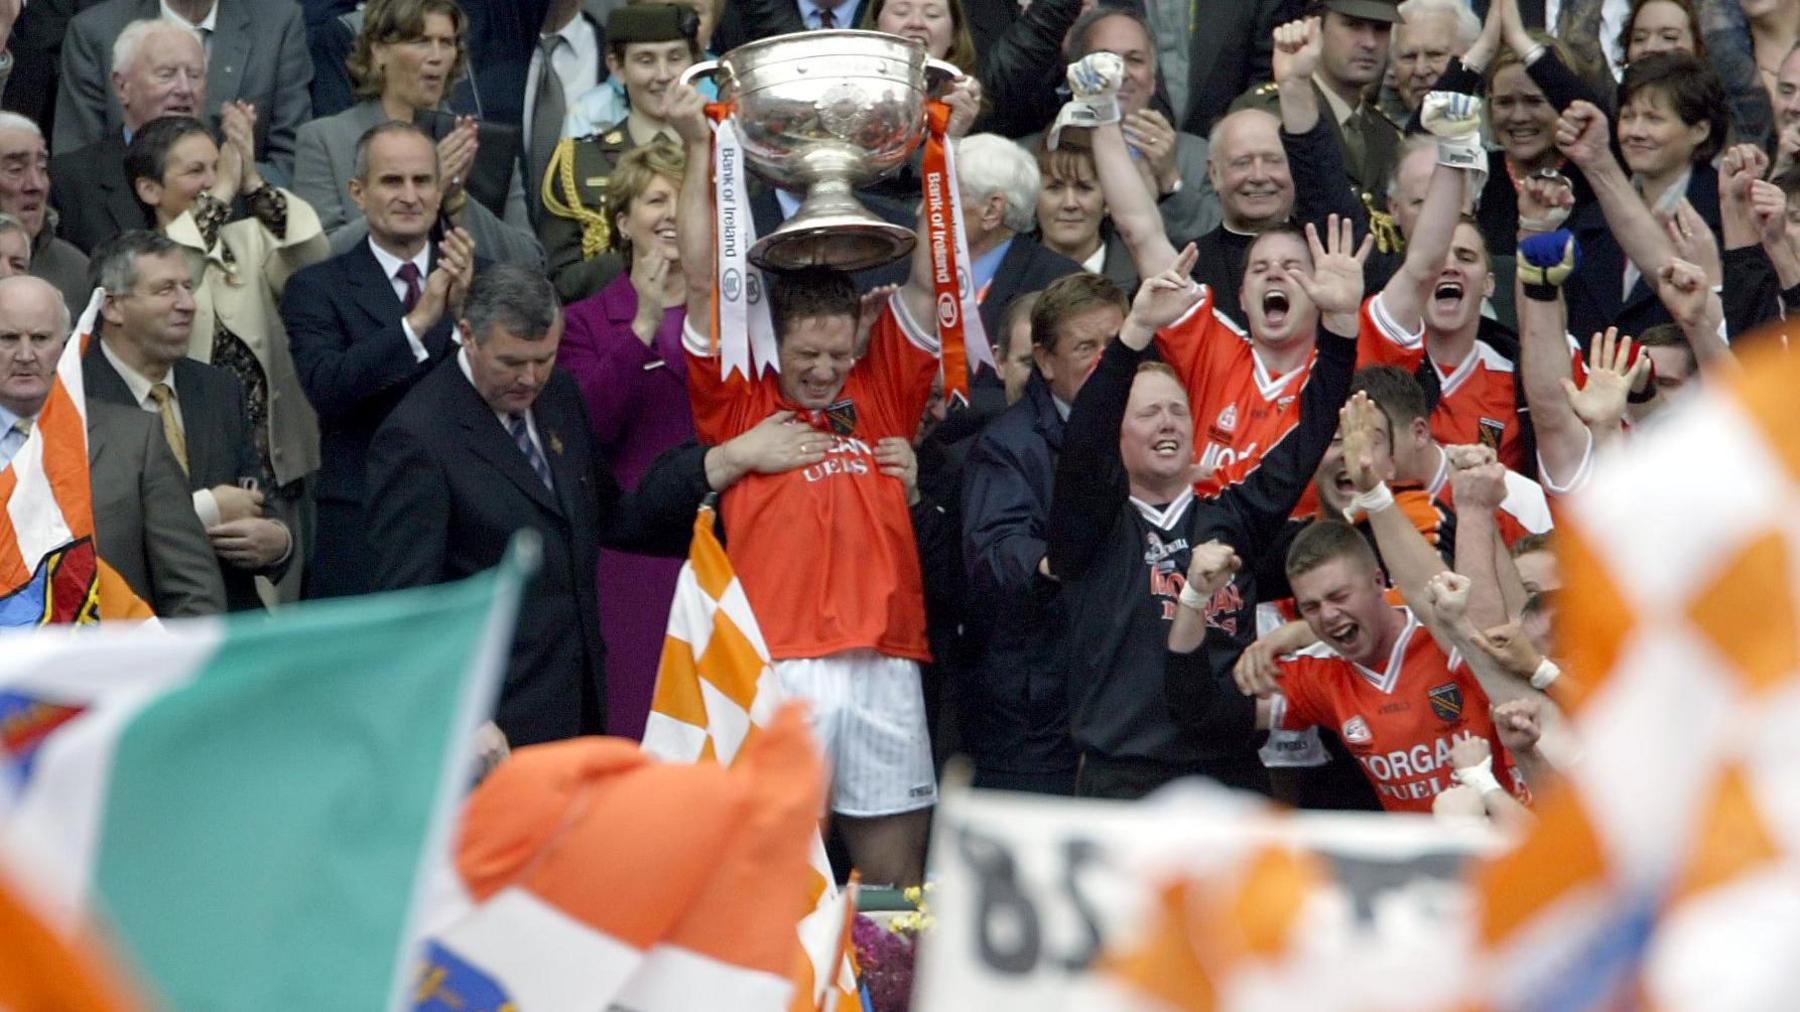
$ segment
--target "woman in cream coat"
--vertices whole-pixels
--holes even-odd
[[[189,117],[166,117],[150,122],[135,134],[126,154],[126,171],[155,228],[189,249],[196,263],[194,298],[196,306],[188,355],[231,371],[242,383],[263,470],[264,510],[279,515],[304,542],[310,524],[302,480],[320,466],[317,420],[298,379],[278,305],[286,282],[295,271],[328,258],[330,247],[315,211],[295,194],[266,184],[256,170],[251,144],[255,111],[243,103],[228,103],[220,112],[226,142],[219,146],[206,126]],[[281,599],[297,598],[301,565],[294,564],[282,582]],[[228,222],[232,202],[242,195],[252,215]],[[305,558],[305,544],[296,544],[296,563]]]

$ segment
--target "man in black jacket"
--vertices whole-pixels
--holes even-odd
[[[1057,279],[1041,294],[1030,316],[1035,367],[1022,398],[985,429],[970,452],[964,483],[964,553],[971,586],[969,624],[977,659],[963,694],[968,723],[967,750],[975,763],[975,783],[982,787],[1059,794],[1072,792],[1076,757],[1070,737],[1062,649],[1063,616],[1056,582],[1046,575],[1047,534],[1056,461],[1062,446],[1066,415],[1104,347],[1118,331],[1128,308],[1124,294],[1106,278],[1086,272]]]
[[[474,269],[473,241],[459,228],[439,244],[429,240],[442,198],[436,144],[422,129],[409,123],[391,122],[372,129],[359,142],[350,193],[368,218],[369,238],[344,254],[302,270],[288,281],[281,309],[302,386],[320,419],[322,465],[317,482],[317,521],[306,572],[306,597],[348,596],[372,591],[374,548],[367,540],[366,459],[376,430],[413,384],[454,352],[453,318]]]
[[[523,600],[496,722],[514,746],[604,731],[605,688],[594,567],[600,545],[682,556],[699,502],[752,470],[779,471],[821,460],[829,438],[801,427],[781,425],[779,416],[718,447],[679,446],[653,466],[634,493],[621,492],[594,446],[582,398],[570,375],[553,369],[563,318],[549,280],[525,268],[499,264],[480,273],[471,289],[461,326],[468,340],[409,393],[381,427],[370,451],[370,539],[377,551],[377,585],[385,590],[457,580],[497,565],[516,531],[533,528],[542,540],[542,560]]]
[[[1254,563],[1270,550],[1331,441],[1355,361],[1355,337],[1321,327],[1315,363],[1301,392],[1300,421],[1264,456],[1264,465],[1211,500],[1193,496],[1193,425],[1186,392],[1171,368],[1146,361],[1156,332],[1191,311],[1205,295],[1189,276],[1195,255],[1191,245],[1168,270],[1145,280],[1116,343],[1107,349],[1072,408],[1059,461],[1049,529],[1050,573],[1063,582],[1072,648],[1067,659],[1075,744],[1082,752],[1077,794],[1134,799],[1181,775],[1202,774],[1231,785],[1268,793],[1268,780],[1251,740],[1201,740],[1181,720],[1233,688],[1230,665],[1256,634]],[[1361,303],[1361,260],[1334,244],[1329,254],[1315,243],[1312,257],[1297,270],[1324,318],[1340,321]],[[1203,637],[1216,667],[1179,683],[1165,679],[1165,657],[1182,625],[1196,642]],[[1204,636],[1209,627],[1225,635]]]

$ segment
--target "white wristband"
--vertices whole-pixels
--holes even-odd
[[[1185,583],[1178,597],[1179,604],[1194,611],[1204,613],[1208,605],[1209,597],[1201,593],[1190,583]]]
[[[1375,513],[1386,509],[1394,505],[1394,496],[1384,481],[1364,492],[1360,492],[1353,497],[1344,511],[1346,518],[1353,521],[1357,512]]]
[[[1472,788],[1484,795],[1492,791],[1498,791],[1504,793],[1504,789],[1492,773],[1491,756],[1482,760],[1476,765],[1457,768],[1454,772],[1454,778],[1458,783]]]
[[[1530,683],[1533,688],[1542,691],[1547,691],[1560,675],[1560,668],[1550,658],[1544,658],[1530,678]]]

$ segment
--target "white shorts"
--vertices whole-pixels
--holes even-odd
[[[821,658],[777,660],[773,669],[786,696],[807,700],[811,709],[811,727],[831,772],[830,810],[848,817],[873,817],[900,814],[934,805],[937,794],[918,664],[914,660],[891,657],[868,650],[852,650]]]

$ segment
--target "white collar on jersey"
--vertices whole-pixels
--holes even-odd
[[[1381,692],[1392,695],[1403,673],[1404,659],[1412,638],[1424,628],[1410,607],[1402,606],[1398,609],[1405,613],[1406,623],[1392,648],[1384,671],[1378,673],[1354,661],[1348,661],[1355,671]],[[1448,653],[1446,660],[1446,670],[1453,672],[1461,665],[1460,652],[1453,650]]]
[[[1192,486],[1184,489],[1173,501],[1162,507],[1155,506],[1135,497],[1129,499],[1130,503],[1144,519],[1163,530],[1170,530],[1179,522],[1186,510],[1195,499]]]

